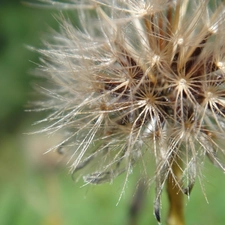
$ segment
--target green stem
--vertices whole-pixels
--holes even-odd
[[[185,225],[184,212],[184,196],[179,185],[179,181],[181,177],[181,167],[182,163],[180,159],[176,156],[172,165],[172,170],[169,175],[167,181],[167,191],[169,202],[169,211],[167,219],[167,224],[170,225]]]

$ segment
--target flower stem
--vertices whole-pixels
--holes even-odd
[[[169,174],[167,181],[167,193],[169,201],[169,211],[167,219],[167,225],[185,225],[184,214],[184,210],[183,206],[184,202],[184,196],[181,190],[181,188],[179,184],[179,181],[181,177],[181,167],[182,163],[180,159],[176,156],[175,159],[172,164],[172,170]]]

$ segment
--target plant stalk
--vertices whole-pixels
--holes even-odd
[[[169,210],[167,220],[167,225],[185,225],[184,212],[184,195],[181,190],[181,187],[179,182],[181,178],[181,172],[182,164],[181,160],[177,157],[176,156],[172,164],[172,170],[169,174],[167,181],[167,193],[169,201]]]

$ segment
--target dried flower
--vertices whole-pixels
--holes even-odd
[[[72,152],[70,160],[72,174],[82,169],[83,177],[85,182],[95,184],[110,181],[124,172],[129,176],[135,163],[139,161],[143,168],[143,174],[147,173],[148,158],[153,158],[156,165],[155,174],[151,179],[156,182],[155,214],[159,222],[160,197],[164,184],[168,181],[169,189],[189,195],[196,179],[201,176],[201,169],[205,156],[224,171],[225,167],[223,163],[225,148],[223,143],[225,132],[225,46],[224,42],[225,20],[225,6],[223,1],[191,0],[116,0],[112,1],[104,0],[89,0],[79,1],[71,0],[65,4],[50,0],[44,2],[49,6],[60,7],[64,9],[72,9],[79,15],[79,29],[62,16],[60,33],[54,33],[51,42],[45,44],[46,48],[39,51],[42,55],[41,75],[50,80],[51,87],[46,89],[42,88],[42,92],[48,96],[47,101],[39,103],[41,109],[51,111],[50,115],[41,122],[50,123],[41,131],[50,133],[61,132],[65,135],[65,139],[55,147],[61,150]],[[170,198],[172,211],[174,202]]]

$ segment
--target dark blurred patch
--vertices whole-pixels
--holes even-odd
[[[0,58],[2,53],[3,53],[7,46],[7,37],[3,34],[5,33],[1,32],[0,33]],[[2,30],[2,29],[0,26],[0,31],[3,31]]]
[[[137,189],[134,196],[130,206],[129,209],[129,220],[128,225],[135,225],[139,224],[138,221],[140,213],[141,215],[141,211],[144,207],[145,201],[147,195],[146,194],[148,188],[147,181],[147,180],[142,179],[138,184]]]
[[[0,0],[0,6],[7,5],[20,5],[22,1],[18,0]]]
[[[40,40],[43,33],[49,29],[46,20],[50,26],[57,23],[56,22],[52,15],[52,10],[42,10],[28,7],[18,0],[11,1],[6,1],[0,1],[0,78],[0,104],[1,108],[0,113],[0,137],[2,137],[4,133],[9,134],[15,133],[22,124],[28,119],[37,115],[30,113],[25,113],[26,105],[28,101],[32,101],[30,93],[32,92],[31,80],[36,80],[31,75],[29,71],[34,69],[36,66],[33,62],[38,62],[38,57],[37,53],[33,52],[26,48],[26,45],[37,47],[40,46],[41,40]]]

